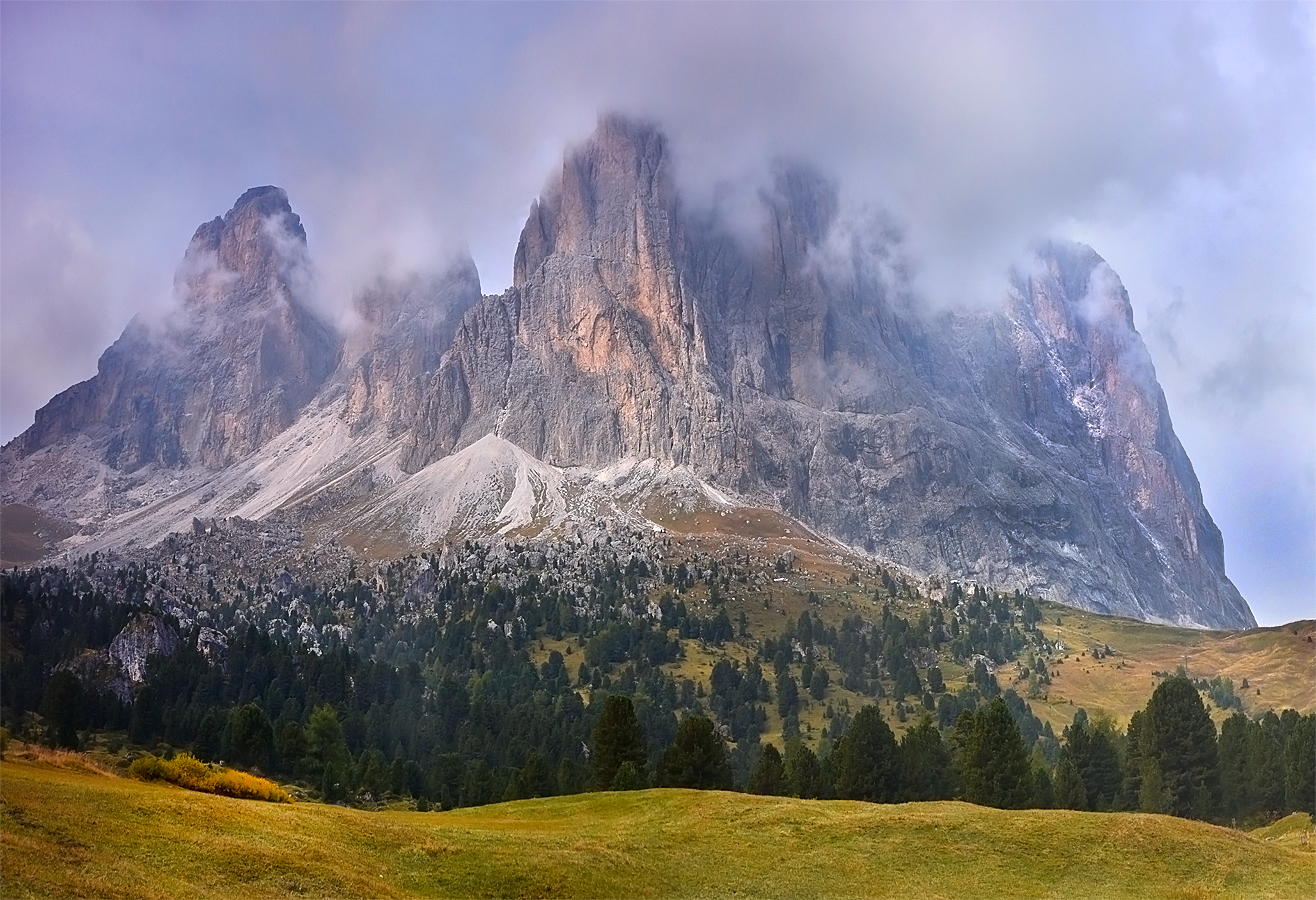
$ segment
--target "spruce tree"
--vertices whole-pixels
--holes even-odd
[[[805,799],[817,799],[828,793],[827,786],[818,757],[813,751],[797,738],[788,743],[785,764],[787,795]]]
[[[1244,713],[1236,712],[1221,724],[1218,746],[1218,761],[1220,780],[1220,801],[1219,810],[1222,818],[1228,821],[1246,817],[1251,813],[1248,791],[1250,778],[1247,770],[1248,760],[1248,735],[1249,723]]]
[[[784,761],[774,744],[769,743],[762,746],[757,760],[746,787],[747,793],[775,796],[780,796],[785,792],[786,782]]]
[[[305,749],[304,766],[309,775],[324,786],[340,784],[344,778],[350,759],[337,713],[331,706],[322,705],[312,711],[304,733]],[[338,790],[331,787],[329,793],[337,800]]]
[[[868,705],[858,712],[837,745],[833,755],[836,774],[836,793],[840,798],[875,802],[891,802],[896,799],[900,770],[897,745],[894,735],[881,716],[876,706]]]
[[[646,756],[644,736],[630,697],[609,694],[604,701],[604,706],[594,726],[590,748],[590,759],[594,788],[602,790],[611,789],[622,765],[629,762],[634,770],[634,780],[642,779]]]
[[[1301,717],[1289,735],[1286,747],[1286,806],[1292,810],[1309,812],[1316,817],[1316,713],[1309,713]]]
[[[1123,776],[1113,737],[1113,726],[1093,724],[1082,710],[1078,711],[1072,724],[1064,730],[1065,747],[1064,752],[1072,762],[1081,778],[1086,791],[1086,799],[1082,806],[1065,808],[1093,810],[1109,810],[1118,804]]]
[[[951,795],[952,782],[949,753],[929,715],[925,714],[917,725],[908,731],[901,740],[899,757],[901,763],[898,799],[912,801],[925,801],[949,799]]]
[[[1062,750],[1053,783],[1054,804],[1057,809],[1087,810],[1087,792],[1081,776],[1070,755],[1066,750]]]
[[[1216,729],[1194,685],[1186,676],[1177,675],[1162,682],[1153,693],[1147,708],[1150,753],[1159,770],[1166,801],[1166,812],[1180,817],[1207,819],[1215,812],[1219,779]]]
[[[682,721],[672,742],[664,752],[658,765],[657,782],[658,786],[709,789],[730,789],[732,777],[727,758],[725,743],[708,718],[701,716],[689,716]]]
[[[998,695],[988,706],[974,717],[962,754],[960,769],[963,774],[965,799],[983,805],[1007,809],[1025,809],[1031,798],[1031,773],[1027,754],[1018,728],[1004,699]],[[961,725],[957,721],[957,736]]]
[[[56,747],[76,749],[79,744],[77,729],[83,722],[83,690],[80,680],[69,670],[59,670],[54,673],[47,685],[41,708],[42,713],[50,724],[50,740]]]

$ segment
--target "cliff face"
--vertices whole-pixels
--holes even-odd
[[[640,123],[605,117],[592,139],[567,157],[558,180],[532,208],[516,253],[514,286],[502,296],[484,298],[463,321],[432,382],[410,466],[419,467],[493,431],[555,466],[602,466],[624,457],[653,458],[692,468],[715,484],[777,507],[820,530],[920,572],[1032,590],[1086,608],[1173,621],[1242,625],[1253,623],[1246,604],[1224,574],[1222,542],[1171,422],[1123,287],[1104,261],[1085,246],[1043,245],[1031,271],[1016,274],[1003,310],[969,315],[924,315],[902,298],[894,235],[878,227],[857,235],[838,220],[835,189],[807,168],[783,167],[764,197],[764,237],[748,246],[683,210],[672,186],[671,163],[662,135]]]
[[[180,273],[185,308],[160,334],[135,323],[104,356],[97,377],[57,396],[7,454],[22,454],[95,434],[109,466],[121,470],[144,464],[222,466],[266,444],[301,415],[307,436],[281,439],[278,464],[302,479],[304,446],[332,456],[315,477],[338,486],[315,501],[320,515],[340,496],[362,499],[390,486],[428,509],[433,487],[455,479],[444,460],[491,466],[522,451],[531,456],[489,482],[556,484],[561,468],[602,469],[622,461],[654,460],[754,503],[771,505],[825,533],[918,573],[1029,590],[1076,606],[1165,621],[1216,626],[1254,625],[1252,614],[1224,573],[1223,544],[1171,422],[1124,289],[1100,256],[1081,245],[1042,245],[1030,270],[1015,273],[1001,309],[972,313],[921,312],[901,272],[899,236],[881,223],[842,222],[835,188],[805,166],[782,166],[761,196],[763,228],[757,241],[733,237],[708,217],[685,208],[676,193],[667,142],[654,127],[606,116],[591,139],[568,154],[554,183],[532,207],[515,254],[514,285],[501,295],[480,297],[478,277],[468,260],[438,279],[376,286],[356,299],[361,327],[345,345],[298,301],[305,237],[281,190],[255,188],[225,216],[199,228]],[[257,502],[241,473],[232,504]],[[491,508],[530,510],[509,498],[483,498]],[[253,479],[277,464],[250,462]],[[286,484],[269,498],[302,496]]]
[[[341,339],[305,305],[302,295],[307,277],[305,233],[283,190],[266,186],[246,192],[226,215],[199,226],[187,250],[175,284],[181,304],[165,321],[149,324],[136,318],[99,361],[97,375],[56,396],[36,414],[35,424],[17,440],[25,455],[81,432],[92,437],[110,468],[130,471],[151,462],[167,468],[193,464],[217,469],[249,453],[289,426],[337,366]]]

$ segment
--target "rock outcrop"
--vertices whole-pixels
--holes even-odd
[[[903,273],[898,233],[881,222],[857,223],[842,216],[835,186],[807,167],[782,165],[763,194],[761,238],[736,237],[713,217],[684,207],[676,188],[665,138],[650,125],[609,115],[589,140],[568,154],[557,178],[532,207],[515,254],[513,287],[481,298],[474,266],[465,260],[436,280],[377,285],[356,300],[362,327],[345,346],[298,299],[305,258],[305,237],[281,190],[248,191],[229,214],[198,229],[179,277],[186,299],[180,316],[156,332],[136,322],[103,358],[98,376],[58,396],[6,453],[10,461],[79,436],[94,436],[109,468],[225,466],[246,455],[223,484],[172,497],[169,517],[258,515],[279,505],[311,504],[320,522],[334,512],[391,522],[385,497],[412,497],[415,512],[397,511],[397,528],[416,535],[415,523],[463,492],[449,483],[468,455],[503,489],[461,507],[499,511],[488,531],[531,516],[551,496],[555,523],[571,515],[562,471],[590,472],[647,461],[689,487],[777,508],[809,526],[916,574],[1023,589],[1083,608],[1204,627],[1253,625],[1252,613],[1224,573],[1222,537],[1206,510],[1119,280],[1094,251],[1075,245],[1043,244],[1030,270],[1015,273],[998,310],[953,313],[922,311]],[[52,490],[30,486],[3,499],[35,505]],[[452,526],[481,527],[476,513],[452,513]],[[272,442],[300,413],[299,432]]]

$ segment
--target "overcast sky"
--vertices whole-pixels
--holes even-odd
[[[196,225],[226,211],[245,188],[270,182],[286,188],[305,224],[328,307],[342,307],[353,286],[377,273],[437,268],[468,247],[488,293],[506,288],[524,214],[570,145],[588,135],[600,111],[616,110],[655,120],[671,137],[681,187],[698,202],[720,181],[752,186],[776,155],[808,158],[839,180],[848,203],[892,210],[925,263],[925,290],[947,302],[991,296],[1020,247],[1045,236],[1087,241],[1122,276],[1210,510],[1224,533],[1228,571],[1264,625],[1312,615],[1316,593],[1316,63],[1313,4],[768,4],[146,4],[2,3],[0,21],[0,440],[14,437],[54,393],[95,373],[96,360],[134,313],[168,304],[174,269]]]

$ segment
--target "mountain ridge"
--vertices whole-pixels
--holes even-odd
[[[696,506],[712,497],[778,509],[824,535],[924,577],[946,576],[1027,590],[1083,608],[1181,624],[1246,627],[1256,620],[1224,573],[1223,540],[1207,512],[1118,278],[1090,247],[1041,244],[1032,270],[1012,275],[1003,309],[923,314],[905,301],[912,289],[890,261],[902,252],[897,233],[879,229],[844,244],[836,186],[805,166],[781,165],[763,194],[763,239],[747,244],[681,203],[665,138],[650,124],[606,115],[532,206],[515,252],[513,285],[500,295],[481,295],[473,264],[463,260],[438,279],[376,284],[355,300],[365,331],[342,336],[304,304],[305,233],[281,189],[252,189],[225,215],[199,227],[180,269],[186,313],[221,306],[260,309],[259,327],[221,329],[224,341],[199,347],[191,368],[157,365],[136,322],[115,345],[156,379],[135,382],[103,359],[98,375],[51,400],[33,427],[0,451],[5,500],[60,511],[84,531],[61,546],[112,545],[130,524],[134,540],[155,541],[193,515],[248,514],[317,503],[317,517],[385,520],[386,496],[423,498],[392,525],[421,546],[438,538],[439,526],[416,524],[446,501],[422,485],[448,484],[455,458],[490,436],[514,448],[478,456],[491,494],[450,520],[478,532],[504,529],[508,504],[548,529],[591,510],[643,521],[643,504],[611,497],[601,473],[626,460],[656,464],[637,496],[674,490]],[[206,364],[236,372],[220,391],[196,374]],[[554,497],[549,483],[573,488]]]

